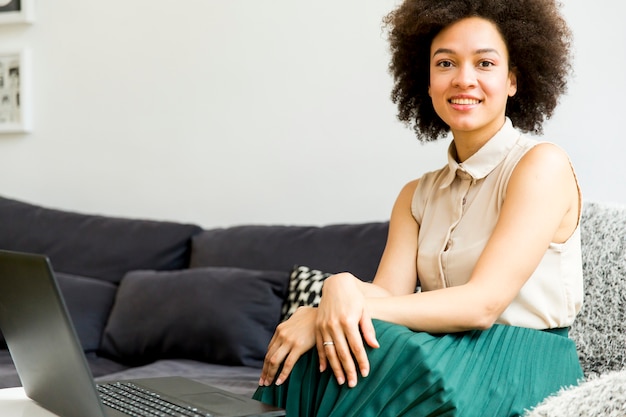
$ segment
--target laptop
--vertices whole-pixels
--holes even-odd
[[[164,377],[95,383],[60,291],[49,259],[43,255],[14,252],[0,250],[0,327],[27,396],[48,410],[63,417],[181,416],[200,417],[285,416],[285,411],[244,396],[228,392],[190,379],[179,377]],[[151,414],[148,410],[155,401],[161,414]]]

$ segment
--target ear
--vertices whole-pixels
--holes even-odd
[[[512,97],[516,94],[517,90],[517,77],[515,69],[511,69],[509,72],[509,80],[508,97]]]

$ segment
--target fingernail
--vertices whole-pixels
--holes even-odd
[[[342,377],[341,377],[337,379],[337,381],[339,385],[343,385],[345,382],[344,378]]]
[[[362,368],[361,373],[363,377],[367,377],[369,374],[369,370],[367,369],[363,369]]]
[[[283,382],[284,381],[280,378],[278,378],[277,380],[276,378],[275,385],[277,385],[278,386],[282,384]]]

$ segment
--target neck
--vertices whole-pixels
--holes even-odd
[[[461,163],[468,159],[480,149],[489,139],[480,142],[473,140],[465,140],[455,135],[454,138],[455,149],[456,149],[457,162]]]
[[[475,131],[452,131],[457,157],[459,163],[463,162],[469,158],[485,145],[502,127],[504,124],[504,119],[501,124],[486,129]]]

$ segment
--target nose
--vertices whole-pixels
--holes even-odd
[[[453,82],[454,86],[463,89],[465,89],[473,87],[477,85],[476,72],[474,66],[469,64],[465,64],[458,67],[454,77]]]

